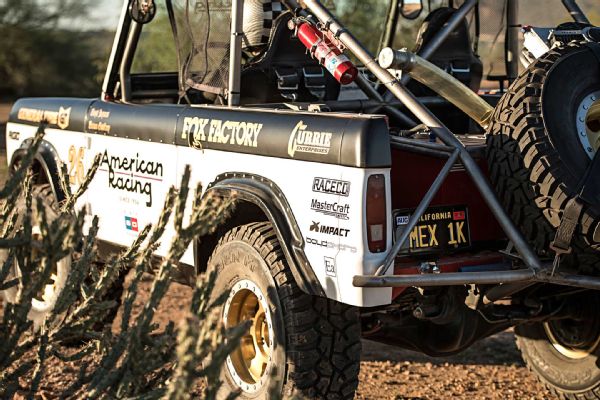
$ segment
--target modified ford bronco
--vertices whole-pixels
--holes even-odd
[[[561,1],[573,21],[547,28],[519,24],[518,1],[489,2],[474,0],[433,2],[388,0],[379,44],[357,19],[346,26],[334,16],[334,4],[311,0],[125,0],[100,98],[32,98],[16,101],[7,126],[8,166],[18,165],[42,121],[48,125],[35,162],[37,192],[53,204],[64,198],[57,174],[61,164],[66,163],[72,188],[79,187],[97,154],[102,155],[98,172],[78,204],[101,221],[98,236],[105,254],[130,246],[143,226],[157,221],[169,188],[176,185],[187,164],[192,167],[191,184],[204,183],[206,196],[236,197],[232,215],[211,234],[196,239],[180,261],[178,279],[192,285],[200,273],[217,271],[214,297],[229,293],[221,311],[224,325],[232,327],[248,321],[250,328],[222,368],[221,398],[238,390],[245,399],[268,398],[273,394],[314,398],[353,398],[358,382],[362,337],[437,356],[456,354],[481,339],[513,326],[526,364],[549,388],[564,399],[600,398],[600,190],[600,30],[592,26],[576,1]],[[486,75],[477,48],[481,26],[497,21],[504,29],[503,75]],[[70,268],[58,265],[51,287],[32,309],[42,315],[50,310]],[[416,41],[404,29],[416,25]],[[166,256],[165,245],[155,255]],[[342,11],[350,2],[338,2]]]

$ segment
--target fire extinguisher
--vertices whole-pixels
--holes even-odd
[[[311,56],[313,57],[331,73],[337,81],[344,85],[352,83],[355,79],[358,73],[357,69],[350,60],[328,37],[317,29],[310,23],[303,22],[297,26],[297,35],[299,39],[306,47],[310,52]]]

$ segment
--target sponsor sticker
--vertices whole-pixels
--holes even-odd
[[[409,223],[410,215],[400,215],[396,217],[396,223],[398,226],[402,225],[406,225]]]
[[[125,216],[125,226],[128,231],[137,232],[139,231],[138,222],[137,218],[129,217],[130,216]]]
[[[306,240],[308,244],[329,249],[333,249],[341,251],[347,251],[352,253],[356,253],[357,249],[356,247],[343,244],[334,243],[327,240],[320,240],[309,237],[307,237]]]
[[[85,178],[85,169],[84,165],[85,149],[84,147],[79,147],[78,149],[73,145],[71,145],[68,152],[68,160],[67,167],[68,171],[69,181],[71,185],[81,185]]]
[[[328,216],[333,216],[338,219],[349,220],[349,214],[350,206],[351,205],[337,202],[322,201],[317,199],[312,199],[311,204],[311,210],[315,211]]]
[[[217,119],[210,119],[195,117],[184,117],[181,139],[188,140],[191,146],[198,149],[202,149],[202,143],[213,143],[228,144],[243,147],[255,148],[258,147],[258,138],[264,124],[246,122],[230,121],[225,121]]]
[[[325,265],[326,273],[327,276],[336,277],[336,266],[335,259],[331,257],[324,257],[324,261]]]
[[[293,130],[290,136],[288,144],[288,154],[293,158],[297,152],[306,153],[321,154],[325,155],[329,153],[331,145],[331,140],[333,133],[329,132],[309,131],[307,126],[301,120]]]
[[[350,230],[331,226],[323,225],[319,222],[313,221],[310,227],[310,231],[313,232],[321,233],[334,236],[343,237],[348,237]]]
[[[64,130],[68,128],[70,121],[70,115],[73,107],[66,108],[61,106],[58,111],[53,111],[38,109],[26,108],[24,107],[19,109],[17,113],[17,118],[20,120],[36,123],[40,123],[44,121],[51,125],[55,125]]]
[[[323,193],[327,194],[338,195],[348,197],[350,192],[350,182],[346,181],[339,180],[319,177],[313,179],[313,184],[312,188],[313,192]]]

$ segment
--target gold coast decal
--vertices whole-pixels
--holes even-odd
[[[288,144],[288,154],[293,158],[297,152],[306,153],[322,154],[325,155],[329,153],[331,145],[331,139],[334,133],[307,130],[307,126],[301,120],[293,130],[290,136]]]
[[[66,108],[61,106],[58,111],[52,111],[39,109],[27,108],[24,107],[19,109],[17,116],[18,120],[36,123],[46,122],[51,125],[55,125],[64,130],[68,128],[70,121],[70,115],[73,107]]]

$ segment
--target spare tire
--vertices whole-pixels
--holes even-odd
[[[552,258],[554,254],[550,248],[563,214],[567,202],[576,195],[578,187],[596,152],[600,150],[600,116],[589,111],[592,106],[596,109],[600,104],[600,62],[587,44],[572,43],[552,50],[532,64],[512,85],[497,105],[487,136],[487,156],[491,180],[505,208],[541,257]],[[585,204],[572,243],[573,252],[561,258],[561,268],[579,272],[600,274],[600,204]],[[592,184],[598,184],[597,178]]]

